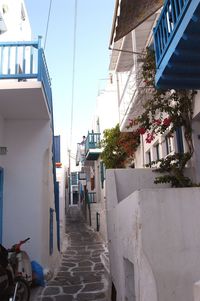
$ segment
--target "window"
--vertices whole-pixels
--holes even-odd
[[[167,155],[171,153],[173,150],[173,138],[171,137],[166,136],[165,138],[166,148],[166,153]]]
[[[176,137],[177,147],[178,153],[182,154],[183,152],[184,154],[184,150],[183,139],[182,129],[183,128],[180,127],[176,128]]]
[[[159,144],[158,142],[155,146],[156,154],[156,160],[159,160],[160,158],[160,153]]]
[[[146,164],[149,164],[150,168],[151,166],[151,162],[152,162],[151,158],[151,154],[150,150],[146,152]]]

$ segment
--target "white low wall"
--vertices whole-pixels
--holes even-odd
[[[150,169],[107,169],[106,172],[106,190],[107,206],[108,210],[114,207],[121,201],[135,191],[146,188],[166,188],[171,185],[165,184],[154,184],[154,178],[160,174],[154,172]]]
[[[153,188],[134,192],[114,207],[109,209],[107,217],[108,227],[108,236],[112,279],[117,290],[117,301],[126,299],[130,300],[155,301],[193,301],[193,284],[200,279],[200,220],[199,216],[200,208],[200,188],[187,188],[177,189],[173,188],[157,189]],[[108,193],[107,202],[111,201]]]

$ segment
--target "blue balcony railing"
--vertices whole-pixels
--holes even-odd
[[[50,113],[52,110],[52,99],[51,82],[44,53],[43,49],[41,47],[41,38],[39,38],[38,41],[34,41],[26,42],[25,41],[19,42],[0,42],[0,79],[16,79],[19,81],[25,81],[29,79],[36,79],[42,82],[47,101],[48,106]]]
[[[88,195],[89,203],[96,203],[97,202],[96,199],[96,192],[88,192]]]
[[[156,54],[156,65],[158,69],[160,67],[159,66],[172,40],[185,14],[189,5],[192,1],[193,0],[167,0],[165,3],[158,21],[156,26],[154,30],[154,42]]]
[[[90,134],[88,131],[88,135],[85,142],[85,146],[86,154],[89,149],[93,149],[100,148],[100,133],[94,133],[93,130]]]
[[[87,139],[86,137],[85,144],[85,154],[86,160],[96,160],[98,157],[100,153],[100,147],[101,149],[100,142],[100,133],[95,133],[92,131],[93,132],[88,132]]]

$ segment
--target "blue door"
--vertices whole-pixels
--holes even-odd
[[[3,226],[3,168],[0,167],[0,243],[2,243],[2,232],[3,228],[2,230]]]

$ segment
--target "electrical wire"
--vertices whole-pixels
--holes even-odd
[[[76,54],[76,46],[77,28],[77,10],[78,2],[79,1],[75,0],[74,18],[74,27],[73,44],[73,58],[72,75],[72,87],[71,110],[71,119],[70,136],[70,150],[72,146],[72,141],[73,127],[74,103],[74,96],[75,78],[75,72]]]
[[[49,7],[49,9],[47,21],[46,30],[44,44],[44,50],[45,50],[47,39],[48,34],[49,24],[51,14],[52,0],[50,0]]]

